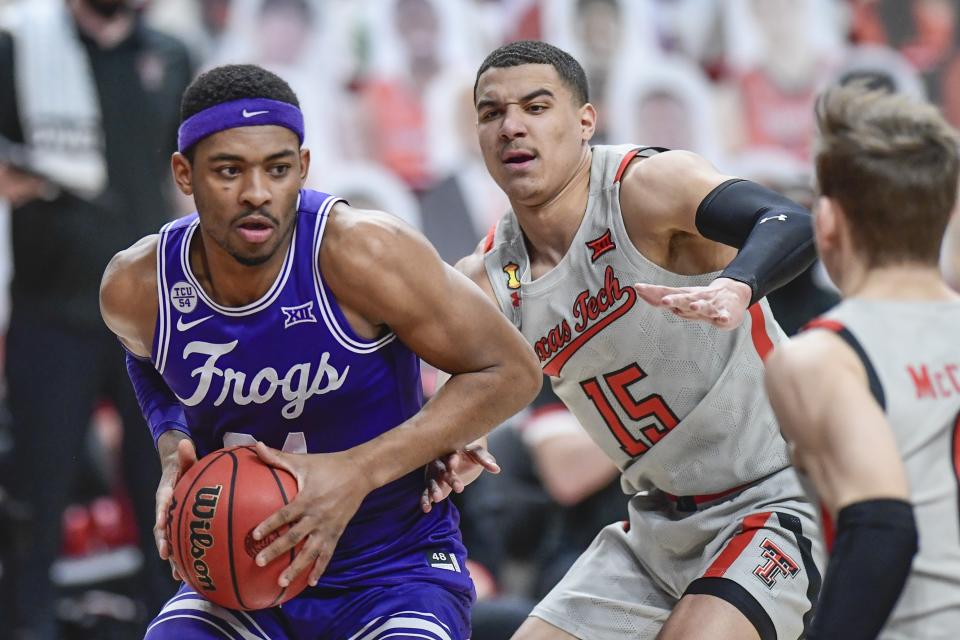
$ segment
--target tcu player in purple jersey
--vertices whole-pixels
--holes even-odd
[[[157,494],[157,544],[161,557],[170,557],[164,518],[176,480],[198,456],[229,444],[255,443],[263,460],[294,473],[300,487],[298,497],[254,529],[259,540],[286,522],[293,527],[258,554],[257,561],[265,565],[303,540],[305,546],[279,580],[282,587],[307,570],[311,587],[281,608],[253,612],[227,611],[184,586],[147,628],[147,638],[221,637],[264,638],[402,638],[460,639],[469,637],[469,611],[473,596],[455,510],[447,501],[421,505],[425,464],[439,458],[459,460],[456,470],[438,476],[437,496],[466,483],[481,471],[480,455],[448,455],[464,448],[533,399],[542,380],[531,348],[474,284],[444,263],[420,235],[386,213],[356,210],[337,197],[303,189],[311,155],[303,146],[303,121],[295,95],[283,80],[256,66],[219,67],[197,78],[184,94],[178,151],[171,162],[180,191],[193,197],[199,212],[176,221],[117,255],[106,269],[101,290],[102,316],[129,351],[128,369],[157,443],[164,471]],[[419,388],[419,357],[453,376],[426,405]]]

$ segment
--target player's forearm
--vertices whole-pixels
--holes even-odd
[[[806,209],[766,187],[744,180],[728,180],[717,187],[701,202],[696,215],[696,227],[704,237],[739,249],[739,253],[723,272],[721,276],[745,283],[752,291],[751,304],[793,279],[811,265],[816,258],[811,215]]]
[[[156,443],[159,448],[159,438],[167,432],[174,430],[189,434],[183,407],[157,371],[149,361],[139,359],[126,352],[126,366],[139,406]]]
[[[539,369],[520,361],[475,372],[454,375],[418,413],[397,427],[368,442],[351,449],[349,453],[356,461],[359,469],[368,470],[369,479],[374,488],[382,486],[439,457],[475,441],[527,405],[538,392],[542,379]]]

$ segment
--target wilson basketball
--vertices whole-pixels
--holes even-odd
[[[268,466],[260,460],[252,446],[245,445],[218,450],[199,460],[181,478],[176,486],[167,521],[167,533],[172,549],[172,556],[180,574],[191,587],[211,601],[229,609],[254,610],[276,606],[298,595],[306,586],[309,571],[305,571],[285,589],[278,585],[279,576],[289,565],[302,544],[263,567],[256,566],[255,558],[258,553],[286,531],[287,527],[281,527],[259,542],[253,540],[252,531],[261,522],[294,498],[298,492],[295,478],[284,470]]]

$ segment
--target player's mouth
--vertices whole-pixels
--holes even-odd
[[[262,216],[256,215],[243,218],[236,228],[241,237],[247,242],[251,244],[261,244],[267,241],[272,235],[275,229],[275,225],[268,219]]]
[[[537,157],[534,153],[524,150],[507,150],[501,156],[501,160],[508,171],[522,171],[530,168],[530,167]]]

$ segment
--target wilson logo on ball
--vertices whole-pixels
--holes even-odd
[[[209,532],[211,521],[214,517],[222,488],[222,484],[214,487],[202,487],[196,491],[192,512],[194,518],[190,523],[190,553],[193,560],[193,568],[199,584],[203,590],[214,591],[216,588],[205,560],[206,551],[214,544],[214,537]]]

